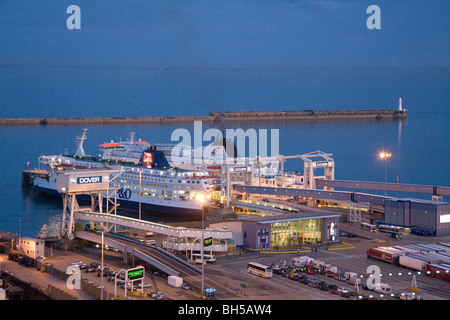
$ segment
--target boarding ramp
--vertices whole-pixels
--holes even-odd
[[[195,238],[202,238],[202,229],[194,228],[174,227],[149,221],[118,215],[100,213],[90,212],[79,212],[77,218],[79,220],[90,221],[100,223],[106,223],[114,225],[120,225],[125,227],[147,231],[178,238],[182,237]],[[204,231],[204,238],[212,237],[214,239],[225,240],[232,239],[232,231],[223,229],[213,228],[206,228]]]
[[[105,232],[105,236],[103,238],[103,244],[117,249],[125,254],[129,253],[153,266],[169,275],[180,276],[188,276],[194,273],[201,274],[201,270],[176,256],[156,246],[144,245],[138,241],[124,236]],[[101,244],[102,242],[102,237],[100,233],[83,231],[76,231],[74,237]]]

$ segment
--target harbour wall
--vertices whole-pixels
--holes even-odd
[[[183,123],[191,123],[195,121],[210,122],[216,123],[223,122],[249,122],[264,121],[262,122],[292,121],[296,122],[307,121],[366,120],[390,120],[403,119],[407,117],[406,111],[399,111],[388,109],[371,109],[367,110],[336,110],[332,111],[318,110],[288,111],[257,111],[223,112],[211,112],[206,116],[176,116],[170,117],[166,116],[146,117],[77,117],[43,118],[0,118],[0,125],[4,126],[11,125],[77,125],[100,124],[125,124],[129,123],[142,124],[160,124]]]

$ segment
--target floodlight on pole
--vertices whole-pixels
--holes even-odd
[[[392,154],[387,152],[381,151],[379,154],[379,158],[384,161],[385,165],[385,197],[387,193],[387,191],[386,193],[387,177],[387,159],[393,156],[392,155]]]

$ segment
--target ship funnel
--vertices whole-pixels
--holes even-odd
[[[162,169],[166,170],[166,169],[170,168],[170,166],[163,152],[158,150],[157,150],[156,146],[151,146],[143,152],[140,159],[138,163],[138,166],[142,168],[155,169]]]

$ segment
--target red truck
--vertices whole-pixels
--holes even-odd
[[[384,262],[390,263],[398,265],[399,255],[399,253],[395,252],[392,251],[385,247],[378,247],[376,248],[372,248],[368,249],[367,253],[367,257],[370,258],[380,260]]]
[[[448,266],[440,264],[428,264],[427,267],[427,273],[430,272],[429,275],[433,276],[431,277],[436,277],[441,278],[447,281],[450,281],[450,266]]]

